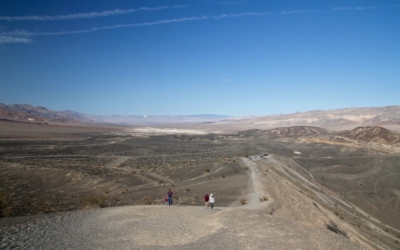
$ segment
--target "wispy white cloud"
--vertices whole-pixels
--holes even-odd
[[[17,43],[31,43],[32,41],[31,39],[26,37],[22,37],[6,36],[0,35],[0,45],[4,44]]]
[[[362,7],[358,6],[360,7],[337,7],[332,9],[332,11],[339,11],[354,10],[368,10],[375,9],[379,8],[376,6]]]
[[[255,12],[243,12],[245,13],[233,14],[224,14],[212,16],[199,16],[182,18],[174,19],[169,19],[151,22],[139,23],[127,24],[115,25],[109,26],[95,27],[88,29],[77,30],[71,31],[49,32],[31,32],[24,30],[17,30],[10,32],[0,32],[0,35],[27,36],[49,36],[66,35],[75,34],[88,33],[103,30],[108,30],[113,29],[134,27],[149,26],[168,24],[173,23],[177,23],[191,21],[200,21],[212,19],[238,18],[248,16],[259,16],[270,15],[274,13],[262,12],[259,13]]]
[[[136,9],[120,9],[110,10],[99,12],[93,12],[81,13],[61,15],[51,16],[46,15],[44,16],[39,16],[35,15],[31,16],[14,16],[16,17],[8,16],[0,16],[0,20],[11,21],[51,21],[68,20],[83,19],[101,17],[105,17],[119,15],[124,15],[133,13],[139,11],[157,11],[169,8],[166,6],[161,6],[159,7],[154,7],[152,8],[144,7]]]

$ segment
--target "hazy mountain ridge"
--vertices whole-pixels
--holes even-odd
[[[337,131],[331,131],[320,127],[304,126],[294,126],[290,127],[283,127],[264,130],[257,129],[253,129],[237,132],[241,136],[265,138],[292,137],[315,137],[324,138],[331,141],[358,142],[375,143],[387,144],[390,145],[400,144],[400,133],[383,128],[374,126],[358,127],[351,130]]]
[[[301,126],[307,126],[331,129],[339,128],[341,130],[351,129],[360,126],[384,126],[391,125],[400,126],[400,106],[373,107],[371,108],[350,108],[331,110],[317,110],[305,112],[297,112],[293,114],[286,114],[257,117],[233,117],[221,115],[205,114],[182,116],[168,116],[164,115],[156,116],[135,115],[125,116],[118,115],[104,116],[98,116],[90,115],[68,110],[64,111],[53,111],[43,107],[26,104],[15,104],[7,105],[0,103],[0,119],[35,122],[57,122],[72,123],[76,122],[91,123],[126,124],[136,124],[149,125],[181,123],[209,123],[205,126],[227,126],[238,127],[237,131],[245,129],[266,129],[282,127]]]
[[[69,110],[63,111],[53,111],[41,106],[34,106],[27,104],[15,104],[7,105],[0,103],[0,119],[30,122],[54,122],[73,123],[77,122],[88,123],[98,123],[121,124],[160,124],[183,123],[196,123],[217,121],[230,118],[230,116],[207,114],[184,116],[149,116],[139,115],[123,116],[119,115],[105,116],[95,116],[81,113]]]
[[[214,126],[222,126],[229,127],[233,130],[239,131],[246,129],[267,129],[283,127],[300,126],[308,126],[325,128],[331,130],[346,130],[361,126],[393,126],[400,127],[400,106],[387,106],[385,107],[359,108],[350,108],[331,110],[317,110],[305,112],[298,112],[291,114],[285,114],[248,118],[241,118],[230,121],[220,121],[209,125]]]

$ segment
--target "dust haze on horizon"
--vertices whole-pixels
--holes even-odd
[[[199,1],[189,4],[184,0],[163,1],[88,1],[83,4],[45,0],[33,3],[27,0],[6,1],[0,4],[0,79],[2,89],[0,99],[4,104],[19,104],[26,103],[55,110],[69,110],[94,115],[179,115],[212,114],[235,116],[287,114],[319,109],[326,110],[354,107],[380,107],[400,104],[398,100],[400,73],[400,32],[400,6],[398,1],[329,1],[317,2],[281,1],[277,2],[255,1]]]

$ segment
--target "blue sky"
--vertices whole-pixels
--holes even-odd
[[[179,0],[113,1],[93,0],[79,1],[63,0],[57,1],[1,0],[0,8],[0,102],[7,104],[22,103],[46,107],[53,110],[70,110],[96,115],[171,115],[220,114],[237,116],[278,114],[320,109],[324,110],[351,107],[364,107],[400,105],[400,0],[372,1],[325,1],[209,0],[187,1]]]

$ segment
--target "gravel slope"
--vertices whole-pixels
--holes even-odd
[[[260,210],[250,210],[242,208],[214,209],[207,209],[203,207],[153,206],[128,206],[122,207],[72,212],[58,213],[32,217],[9,218],[0,220],[0,249],[7,249],[149,249],[205,249],[302,249],[363,249],[362,247],[341,236],[320,227],[316,227],[305,223],[274,217]]]
[[[25,217],[4,218],[0,220],[0,249],[178,249],[250,249],[366,249],[348,238],[328,230],[321,221],[320,214],[312,204],[295,194],[283,184],[277,181],[269,174],[269,179],[261,178],[262,174],[256,164],[243,159],[242,163],[249,167],[250,193],[244,196],[248,199],[248,205],[237,207],[206,209],[201,206],[130,206],[47,214],[37,216]],[[260,202],[259,197],[269,197],[268,201]],[[271,212],[279,207],[279,212]],[[218,196],[215,203],[218,207]]]

